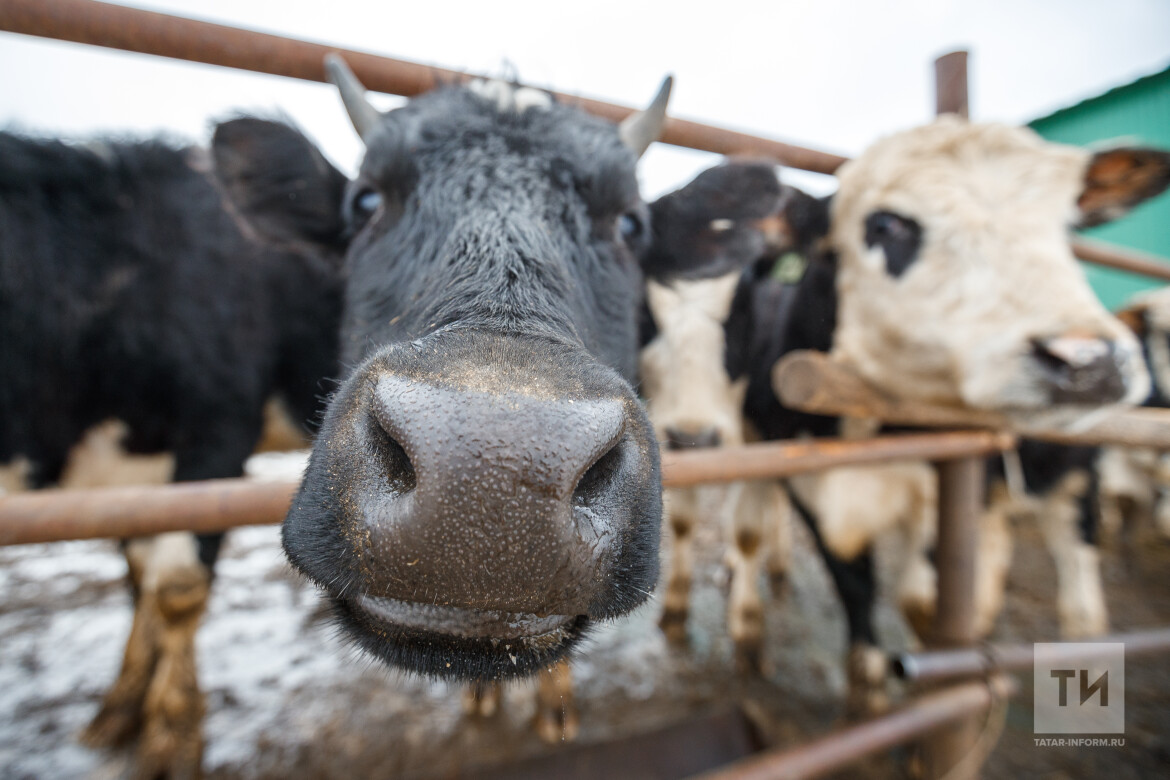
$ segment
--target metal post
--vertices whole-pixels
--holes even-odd
[[[968,51],[960,50],[941,56],[935,60],[936,102],[936,114],[953,113],[968,119],[968,80],[967,71]]]
[[[977,562],[978,525],[983,503],[985,464],[981,458],[968,458],[935,463],[939,479],[938,536],[936,558],[938,589],[935,620],[930,643],[936,647],[958,647],[973,644],[975,640],[975,578]],[[968,717],[938,732],[923,745],[927,778],[939,778],[955,767],[978,740],[978,723]],[[953,113],[968,119],[967,51],[956,51],[944,55],[935,60],[936,114]],[[977,768],[971,774],[977,776]]]
[[[935,621],[930,642],[933,647],[961,647],[975,642],[975,578],[977,562],[978,528],[983,502],[985,464],[982,458],[968,458],[936,463],[939,480],[939,511],[936,559],[938,574],[938,592]],[[980,726],[976,720],[967,718],[938,731],[923,745],[927,778],[941,778],[964,757],[977,741]]]

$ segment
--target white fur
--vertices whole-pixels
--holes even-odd
[[[527,87],[520,87],[498,79],[477,79],[468,83],[467,88],[495,104],[499,112],[523,113],[529,109],[546,110],[552,106],[552,98],[547,92]]]
[[[842,467],[795,478],[791,482],[804,501],[817,512],[818,526],[827,548],[842,560],[851,561],[867,548],[877,536],[904,524],[934,524],[937,513],[937,479],[929,465],[920,461],[885,465]]]
[[[724,322],[728,316],[739,274],[731,273],[715,279],[680,281],[668,286],[651,281],[647,283],[647,302],[660,332],[641,352],[641,372],[643,391],[648,399],[647,411],[661,441],[665,441],[667,427],[694,433],[712,425],[719,431],[721,443],[732,445],[744,442],[742,410],[746,381],[731,382],[724,367]]]
[[[92,427],[70,451],[60,481],[61,488],[87,488],[123,485],[164,484],[172,480],[174,469],[174,454],[132,455],[125,450],[123,443],[129,430],[122,420],[111,419]]]
[[[1073,471],[1042,501],[1040,527],[1057,569],[1058,602],[1061,636],[1066,639],[1073,639],[1100,636],[1108,631],[1107,610],[1101,577],[1098,550],[1083,541],[1078,530],[1079,510],[1077,499],[1088,488],[1087,475]]]
[[[31,465],[27,458],[18,457],[0,467],[0,496],[9,493],[23,492],[28,489],[28,477],[31,470]]]

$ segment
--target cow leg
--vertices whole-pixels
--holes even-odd
[[[144,590],[154,590],[161,627],[158,643],[158,659],[143,705],[143,727],[137,750],[136,774],[141,777],[167,776],[173,778],[199,777],[201,770],[205,700],[198,684],[195,644],[196,631],[208,601],[213,568],[224,534],[197,535],[181,533],[160,535],[159,539],[167,541],[152,558],[154,579],[149,568],[143,579]],[[175,481],[187,481],[241,476],[244,462],[259,436],[260,418],[249,422],[219,419],[209,438],[176,454]]]
[[[766,482],[767,495],[763,502],[764,526],[768,542],[767,546],[768,550],[765,563],[771,595],[778,598],[787,580],[791,565],[792,547],[792,533],[791,508],[786,495],[776,482]]]
[[[763,661],[763,609],[760,591],[760,576],[763,565],[766,518],[775,513],[767,504],[772,495],[767,483],[760,480],[734,484],[732,521],[729,526],[731,538],[727,547],[727,557],[731,572],[730,590],[727,609],[728,633],[735,646],[737,666],[743,673],[766,673]]]
[[[570,742],[575,740],[579,732],[579,717],[574,703],[571,670],[568,661],[562,660],[551,667],[541,670],[538,676],[538,691],[536,712],[534,718],[534,726],[541,739],[547,743]]]
[[[992,492],[988,506],[981,517],[976,558],[975,587],[975,636],[982,638],[990,634],[1001,611],[1005,600],[1007,578],[1013,553],[1013,541],[1010,519],[1013,509],[1013,501],[1007,495],[1006,486],[1001,482]]]
[[[486,718],[493,717],[497,712],[501,703],[503,686],[499,681],[478,680],[467,685],[463,690],[462,700],[464,712],[473,717]]]
[[[160,555],[159,546],[167,544],[157,537],[128,540],[123,544],[134,601],[134,615],[118,678],[105,696],[101,708],[82,735],[82,741],[94,747],[110,747],[122,744],[137,736],[142,724],[142,709],[159,654],[158,642],[162,628],[155,588],[144,588],[144,579]],[[173,457],[169,454],[131,455],[125,451],[123,444],[129,430],[125,422],[111,418],[90,428],[71,450],[59,469],[58,480],[61,488],[74,489],[120,485],[161,484],[171,481],[174,469]]]
[[[872,617],[877,588],[871,549],[867,548],[851,560],[842,559],[828,548],[820,531],[817,517],[797,491],[796,486],[790,481],[785,483],[791,505],[806,523],[828,570],[846,612],[850,648],[847,661],[848,691],[845,710],[849,717],[859,717],[884,711],[889,708],[889,698],[885,688],[887,665],[885,654],[878,647]]]
[[[937,572],[930,558],[930,553],[936,543],[937,515],[936,509],[933,513],[921,512],[909,519],[908,523],[899,529],[897,551],[897,602],[904,617],[919,638],[928,638],[935,615],[937,598]]]
[[[664,608],[659,623],[661,629],[668,640],[677,643],[685,642],[687,621],[694,562],[693,536],[697,520],[697,491],[693,488],[663,490],[664,510],[672,536],[670,551],[669,573],[664,596]]]
[[[130,540],[123,545],[128,565],[131,587],[134,594],[134,615],[118,678],[104,697],[101,708],[82,734],[82,741],[93,747],[113,747],[123,744],[137,735],[142,723],[142,708],[158,657],[158,638],[161,628],[156,593],[143,589],[143,577],[156,542],[154,537]]]
[[[1041,530],[1057,568],[1058,606],[1061,636],[1067,639],[1092,637],[1104,634],[1108,629],[1107,611],[1100,571],[1099,553],[1093,542],[1094,521],[1090,497],[1093,491],[1091,474],[1078,470],[1067,474],[1044,499],[1040,517]]]
[[[198,685],[195,657],[195,635],[209,598],[211,574],[200,558],[200,546],[194,535],[181,532],[157,537],[155,552],[143,580],[143,590],[152,593],[160,625],[157,642],[158,657],[143,704],[143,729],[139,744],[135,774],[147,779],[164,774],[171,778],[199,777],[203,745],[202,722],[205,711],[204,699]]]

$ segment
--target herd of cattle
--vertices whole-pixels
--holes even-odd
[[[872,549],[878,536],[897,536],[897,601],[912,626],[924,631],[934,612],[937,481],[926,462],[843,468],[796,478],[662,491],[658,451],[810,436],[873,436],[867,421],[817,417],[782,407],[771,385],[772,366],[794,349],[827,351],[883,392],[901,398],[1071,420],[1118,403],[1170,406],[1170,296],[1155,292],[1116,317],[1099,305],[1069,249],[1067,229],[1109,221],[1170,186],[1170,153],[1129,147],[1094,153],[1044,142],[1028,130],[949,118],[881,140],[841,169],[837,194],[820,200],[779,182],[772,163],[731,158],[649,206],[640,199],[634,167],[665,121],[669,79],[650,107],[615,126],[530,89],[493,81],[442,87],[385,114],[374,110],[343,61],[332,56],[325,65],[366,148],[357,178],[349,181],[294,127],[249,117],[218,124],[209,150],[152,142],[75,145],[0,134],[0,489],[109,483],[109,451],[168,480],[234,477],[281,418],[314,440],[307,470],[282,529],[288,560],[323,590],[346,636],[374,657],[405,670],[468,681],[467,705],[484,714],[497,707],[500,680],[533,673],[541,678],[540,732],[556,740],[574,733],[567,660],[593,622],[621,617],[645,601],[658,584],[660,535],[670,543],[660,626],[668,638],[685,643],[695,525],[722,521],[731,581],[726,627],[746,671],[764,668],[761,583],[781,584],[788,569],[794,516],[805,521],[846,608],[852,709],[879,707],[882,658],[871,618],[876,590]],[[992,463],[979,546],[979,631],[989,633],[1003,601],[1013,517],[1035,516],[1058,565],[1061,630],[1067,637],[1103,634],[1108,622],[1095,549],[1098,527],[1127,528],[1144,512],[1170,532],[1169,465],[1155,453],[1024,444],[1016,457]],[[137,764],[143,776],[197,774],[203,749],[194,641],[222,537],[177,533],[125,543],[136,609],[121,672],[84,736],[94,746],[138,741]],[[705,490],[724,498],[726,518],[700,517]]]

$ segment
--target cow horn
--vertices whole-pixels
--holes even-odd
[[[636,157],[640,157],[653,142],[658,139],[663,127],[666,116],[666,110],[672,86],[672,76],[667,76],[663,81],[653,101],[647,109],[631,114],[619,124],[619,134],[624,144],[633,151]]]
[[[381,115],[367,100],[364,88],[342,57],[334,53],[330,53],[325,56],[325,68],[327,77],[337,88],[349,116],[358,134],[364,142],[368,142],[371,135],[381,124]]]

